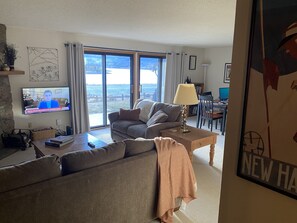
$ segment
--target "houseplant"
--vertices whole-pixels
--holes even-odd
[[[14,46],[13,44],[6,44],[4,47],[4,55],[5,63],[9,66],[11,70],[14,70],[14,63],[17,58],[17,51]]]

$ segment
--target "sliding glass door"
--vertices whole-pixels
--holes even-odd
[[[150,99],[154,101],[163,101],[164,91],[164,83],[165,73],[166,59],[165,57],[149,56],[141,56],[139,57],[140,61],[139,60],[140,64],[139,69],[140,67],[139,75],[140,93],[139,98],[144,99]]]
[[[86,52],[84,56],[85,62],[85,69],[88,105],[90,124],[90,128],[109,125],[108,116],[109,113],[120,110],[120,108],[124,108],[128,109],[131,107],[133,95],[132,94],[132,73],[133,57],[129,55],[110,54],[95,52]]]

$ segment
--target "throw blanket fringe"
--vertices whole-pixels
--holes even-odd
[[[173,213],[176,206],[176,199],[180,198],[186,203],[187,203],[196,198],[195,191],[196,193],[196,181],[195,176],[192,165],[187,152],[184,146],[171,138],[167,137],[155,137],[154,140],[158,156],[158,167],[159,189],[157,216],[160,218],[161,222],[169,223],[173,222]]]

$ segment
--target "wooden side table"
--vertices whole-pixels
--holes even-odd
[[[210,145],[209,160],[209,165],[213,167],[213,161],[215,150],[215,145],[217,141],[217,133],[215,133],[208,131],[188,126],[188,129],[191,131],[187,133],[182,133],[180,127],[173,128],[164,130],[161,131],[161,136],[165,137],[169,137],[184,145],[188,152],[189,156],[192,162],[193,155],[194,150],[204,146]]]

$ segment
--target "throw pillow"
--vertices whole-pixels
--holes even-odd
[[[152,114],[153,114],[158,111],[161,110],[167,114],[168,116],[167,122],[176,122],[180,121],[178,120],[181,113],[181,106],[179,105],[168,104],[166,103],[156,102],[153,109]]]
[[[139,117],[139,121],[140,120],[145,123],[147,122],[149,118],[152,111],[151,111],[155,102],[148,99],[144,99],[140,101],[136,104],[135,108],[139,108],[141,109]]]
[[[125,145],[126,143],[125,157],[129,157],[132,156],[149,151],[155,148],[154,140],[152,139],[136,138],[138,139],[128,139],[124,140]]]
[[[137,121],[139,120],[140,108],[137,109],[127,110],[121,108],[119,114],[119,119],[122,120],[132,120]]]
[[[17,165],[8,166],[6,167],[0,168],[0,193],[11,190],[28,185],[40,182],[53,178],[61,176],[59,157],[55,155],[45,156],[34,160],[21,163]]]
[[[166,121],[168,117],[168,115],[161,110],[157,111],[147,122],[147,126],[150,126],[157,123],[161,123]]]

